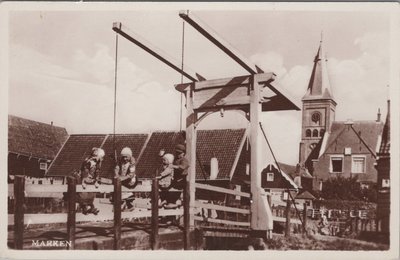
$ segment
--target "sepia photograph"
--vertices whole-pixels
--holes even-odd
[[[189,257],[277,258],[282,259],[318,256],[324,259],[397,259],[399,255],[399,101],[400,9],[397,3],[193,3],[150,2],[112,3],[6,3],[0,3],[1,121],[1,171],[8,174],[0,184],[3,201],[1,256],[8,259],[53,258],[74,259],[132,257],[172,258]]]

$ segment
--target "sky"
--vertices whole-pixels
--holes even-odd
[[[146,7],[139,10],[83,11],[44,10],[14,11],[9,12],[8,65],[9,73],[8,112],[13,115],[65,127],[69,134],[113,133],[113,117],[116,35],[112,28],[113,22],[121,22],[128,33],[139,35],[180,63],[182,48],[182,21],[178,15],[180,8],[166,8],[162,10]],[[273,71],[277,76],[276,80],[299,102],[305,93],[316,53],[322,37],[328,63],[328,72],[333,95],[337,103],[336,120],[375,120],[379,107],[385,119],[389,84],[392,71],[390,49],[391,32],[390,13],[386,9],[374,8],[367,11],[356,8],[333,11],[304,9],[289,10],[285,8],[273,7],[238,10],[228,6],[208,10],[192,8],[192,12],[241,53],[265,71]],[[181,75],[123,38],[119,36],[118,41],[116,133],[141,133],[159,130],[180,130],[180,94],[173,86],[181,82]],[[186,23],[184,42],[184,67],[197,72],[208,79],[222,78],[243,75],[248,73]],[[265,112],[261,119],[278,161],[293,164],[297,164],[301,129],[301,111]],[[206,118],[198,127],[203,129],[247,127],[247,122],[235,112],[226,112],[222,119],[217,113]]]

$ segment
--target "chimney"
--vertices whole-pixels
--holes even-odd
[[[51,121],[51,126],[53,126],[53,121]]]
[[[381,122],[381,115],[380,108],[378,108],[377,118],[376,122]]]

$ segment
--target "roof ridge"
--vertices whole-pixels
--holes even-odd
[[[368,120],[354,120],[350,119],[353,124],[356,123],[384,123],[381,121],[377,121],[372,119]],[[348,121],[343,120],[339,120],[337,121],[333,121],[333,123],[345,123]]]
[[[40,124],[43,125],[44,125],[56,128],[65,129],[67,128],[60,126],[58,126],[56,125],[43,122],[30,119],[24,118],[22,117],[9,114],[8,113],[9,120],[11,116],[11,119],[19,119],[25,121],[27,121]]]

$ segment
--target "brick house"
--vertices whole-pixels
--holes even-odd
[[[364,121],[354,121],[350,120],[346,122],[335,121],[335,112],[337,104],[333,96],[327,73],[326,60],[323,53],[323,46],[321,41],[317,54],[314,60],[314,64],[308,87],[306,93],[302,99],[303,106],[302,113],[302,129],[299,154],[299,163],[301,168],[313,176],[313,190],[322,190],[323,182],[330,178],[340,176],[346,177],[357,176],[360,183],[365,186],[369,185],[377,182],[377,172],[374,166],[377,157],[376,153],[379,139],[381,138],[383,127],[383,123],[380,119],[380,111],[376,120]]]
[[[8,176],[18,175],[22,175],[39,178],[44,176],[48,168],[48,167],[67,138],[68,134],[65,128],[56,126],[52,124],[48,124],[30,120],[10,115],[8,117]]]

